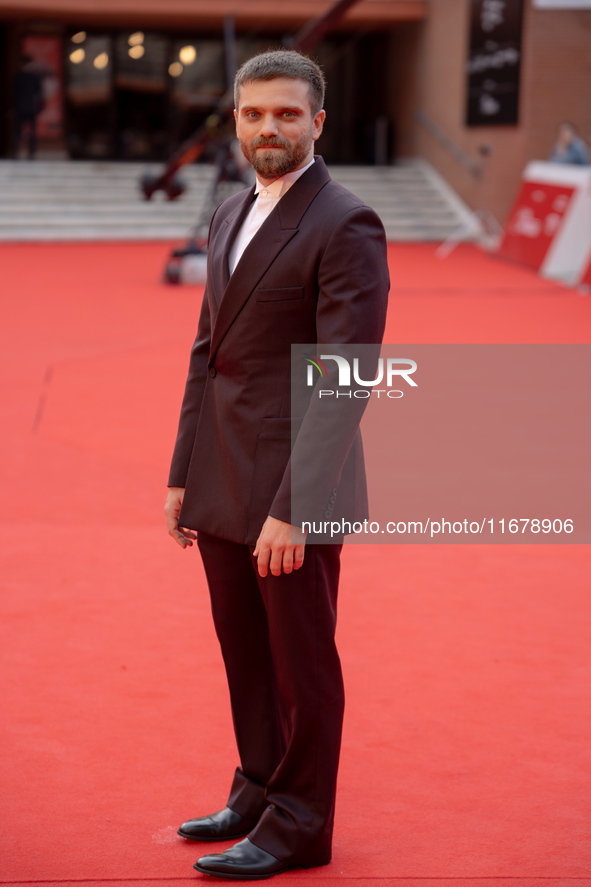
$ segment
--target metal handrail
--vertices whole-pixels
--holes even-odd
[[[439,143],[459,163],[472,175],[476,177],[480,176],[483,170],[483,163],[479,162],[468,155],[451,137],[447,135],[431,117],[421,110],[416,110],[414,114],[415,118]]]

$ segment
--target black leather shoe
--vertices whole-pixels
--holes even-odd
[[[193,819],[182,824],[178,831],[179,835],[185,838],[198,841],[212,841],[231,840],[243,837],[249,833],[255,826],[258,820],[245,818],[227,807],[209,816]]]
[[[202,873],[230,879],[247,880],[266,879],[283,872],[294,867],[280,860],[253,844],[247,838],[222,853],[203,856],[194,864],[194,868]]]

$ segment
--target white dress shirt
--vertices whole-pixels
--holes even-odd
[[[267,217],[277,205],[279,201],[299,178],[314,162],[314,158],[305,167],[288,173],[274,181],[269,185],[264,185],[257,179],[255,191],[257,196],[238,233],[229,254],[229,271],[232,275],[244,251]]]

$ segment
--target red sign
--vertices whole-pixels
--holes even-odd
[[[63,90],[61,37],[57,36],[28,35],[22,39],[22,54],[31,58],[43,80],[43,88],[44,106],[37,119],[37,137],[43,139],[58,139],[62,137],[63,123]]]
[[[506,225],[504,238],[499,250],[501,256],[527,265],[536,269],[540,268],[551,244],[561,228],[564,216],[575,191],[572,187],[527,181],[523,183]]]

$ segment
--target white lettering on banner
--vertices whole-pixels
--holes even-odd
[[[470,74],[479,73],[489,70],[500,70],[507,66],[514,66],[518,64],[520,57],[519,51],[516,48],[510,47],[489,53],[481,53],[472,57],[467,63],[467,69]]]
[[[562,218],[562,216],[556,213],[551,213],[546,216],[544,224],[544,233],[549,236],[552,236],[557,230],[560,225]]]
[[[504,15],[506,4],[506,0],[482,0],[481,15],[481,26],[484,31],[489,32],[493,31],[496,27],[504,22]]]
[[[537,238],[541,232],[542,224],[541,220],[536,217],[530,207],[521,207],[517,210],[512,227],[512,231],[517,234],[533,239]]]

